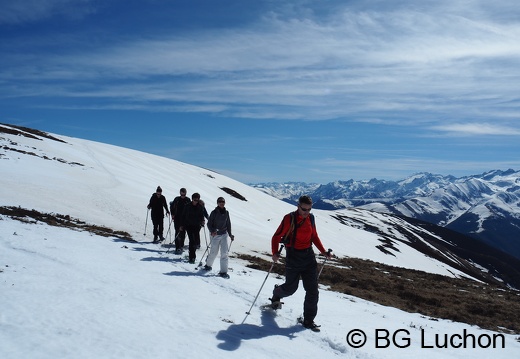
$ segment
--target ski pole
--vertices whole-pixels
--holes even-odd
[[[144,234],[142,235],[146,236],[146,232],[147,226],[148,217],[150,209],[148,207],[147,212],[145,223],[145,227]]]
[[[274,260],[262,284],[251,306],[249,310],[249,311],[246,312],[247,315],[249,315],[251,310],[256,302],[260,293],[268,278],[275,264]],[[278,256],[280,255],[284,247],[284,245],[282,244],[279,251],[278,252]],[[245,319],[244,320],[245,322]]]
[[[326,262],[327,262],[328,258],[328,256],[326,256],[324,260],[320,270],[318,274],[317,278],[318,280],[324,267]],[[332,249],[329,248],[327,252],[329,255],[329,257],[332,252]]]

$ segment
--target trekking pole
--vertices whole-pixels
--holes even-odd
[[[202,264],[204,257],[208,251],[210,247],[210,246],[207,241],[206,232],[204,228],[204,232],[206,239],[206,244],[207,246],[205,251],[202,256],[198,266],[197,267],[203,266],[202,265]],[[209,252],[208,255],[209,257]]]
[[[207,227],[203,226],[204,230],[203,230],[205,238],[206,245],[207,247],[209,246],[208,243],[206,232],[206,228]]]
[[[200,261],[197,267],[203,266],[202,265],[202,263],[204,259],[204,257],[210,248],[210,246],[208,246],[203,254],[203,256],[202,256]],[[209,257],[209,252],[208,255]]]
[[[231,242],[228,248],[227,254],[228,253],[229,255],[231,247],[234,241],[235,240],[231,240]]]
[[[251,310],[256,302],[260,293],[268,278],[276,263],[273,260],[273,262],[262,284],[251,306],[249,310],[249,311],[246,312],[247,315],[249,315]],[[284,245],[282,244],[277,254],[278,254],[279,257],[284,247]],[[244,322],[247,317],[246,315],[246,317],[242,323]]]
[[[323,263],[317,277],[318,280],[324,267],[326,262],[327,262],[328,258],[328,255],[323,262]],[[332,249],[329,248],[327,252],[330,255],[332,253]]]
[[[168,247],[168,251],[167,249],[166,254],[168,254],[172,246],[171,235],[170,238],[170,242]],[[176,242],[180,234],[180,231],[174,239],[174,242]]]
[[[170,217],[168,230],[166,234],[166,236],[167,238],[169,233],[170,235],[170,244],[171,242],[171,222],[172,224],[171,215]]]
[[[148,207],[147,212],[145,223],[145,227],[144,234],[142,235],[146,236],[146,231],[147,227],[148,215],[150,210]]]

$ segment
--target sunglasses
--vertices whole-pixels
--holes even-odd
[[[225,201],[219,201],[216,203],[225,203]]]
[[[308,208],[304,208],[300,206],[299,207],[303,212],[307,212],[311,211],[312,207]]]

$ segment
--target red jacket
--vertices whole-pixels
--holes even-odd
[[[317,233],[316,228],[311,222],[311,214],[305,219],[298,214],[298,211],[292,213],[286,214],[272,238],[272,251],[273,255],[278,253],[279,245],[283,240],[289,231],[291,226],[292,214],[296,215],[296,237],[294,240],[294,249],[305,249],[310,248],[313,243],[321,253],[327,252],[326,251]],[[290,233],[285,247],[291,247],[293,235]]]

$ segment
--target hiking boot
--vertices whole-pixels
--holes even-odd
[[[220,272],[218,275],[223,278],[228,279],[231,277],[226,273],[224,272]]]
[[[302,323],[302,324],[305,328],[310,329],[315,332],[319,332],[320,330],[320,325],[318,325],[312,320],[310,320],[304,319]]]
[[[203,270],[208,271],[212,270],[212,267],[207,265],[206,264],[203,268]]]
[[[271,298],[269,298],[271,302],[271,308],[275,310],[281,309],[282,307],[283,302],[281,302],[281,298],[273,295],[273,297]]]

